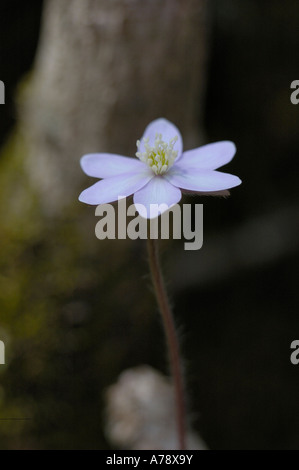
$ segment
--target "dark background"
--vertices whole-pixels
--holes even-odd
[[[290,103],[290,83],[299,78],[298,63],[299,37],[299,5],[296,1],[219,0],[211,2],[212,24],[211,47],[205,109],[205,129],[207,142],[229,139],[237,143],[238,152],[228,171],[241,177],[243,183],[228,200],[204,199],[204,246],[196,256],[186,253],[173,257],[165,255],[167,273],[176,317],[181,332],[190,402],[195,426],[211,449],[299,449],[299,367],[290,363],[290,343],[299,337],[298,300],[298,264],[299,252],[298,189],[299,107]],[[167,372],[163,341],[158,320],[138,319],[137,307],[127,317],[126,306],[130,302],[120,295],[118,320],[88,316],[89,329],[99,330],[99,337],[83,340],[86,323],[70,326],[61,318],[56,339],[65,345],[65,350],[52,348],[48,359],[56,363],[33,380],[21,355],[15,359],[7,373],[8,388],[18,409],[35,409],[34,422],[15,436],[12,429],[1,423],[2,448],[28,447],[54,448],[108,448],[102,430],[102,404],[101,391],[116,379],[119,373],[126,368],[145,363]],[[17,118],[14,97],[18,83],[31,68],[38,40],[42,1],[20,2],[9,0],[0,3],[0,78],[6,84],[6,105],[0,108],[0,144],[4,142],[13,129]],[[115,260],[110,268],[114,273],[107,277],[107,286],[119,283],[122,295],[127,286],[122,284],[122,266],[140,254],[140,278],[135,287],[137,304],[147,286],[142,275],[147,268],[142,246],[130,248],[127,260]],[[78,335],[76,353],[67,348],[66,335]],[[115,316],[95,292],[92,302]],[[82,301],[89,291],[83,289],[69,301]],[[82,345],[90,366],[80,358]],[[182,252],[181,245],[176,245],[172,252]],[[95,367],[102,368],[100,377]]]

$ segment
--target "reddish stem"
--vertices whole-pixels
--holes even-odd
[[[158,242],[149,238],[147,242],[149,261],[153,284],[155,291],[157,301],[163,321],[168,348],[170,364],[174,387],[175,396],[176,419],[179,445],[181,450],[186,450],[186,427],[184,390],[183,377],[180,356],[179,345],[175,328],[173,316],[170,308],[164,281],[160,265],[159,257]]]

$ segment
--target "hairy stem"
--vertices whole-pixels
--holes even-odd
[[[172,313],[169,303],[160,264],[159,258],[158,241],[148,238],[147,243],[150,268],[157,301],[163,321],[168,348],[171,371],[172,375],[175,394],[175,399],[176,419],[179,445],[181,450],[186,450],[186,424],[185,407],[184,388],[179,346]]]

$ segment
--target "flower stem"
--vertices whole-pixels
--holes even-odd
[[[148,238],[147,244],[150,268],[157,301],[163,321],[168,347],[171,371],[173,380],[175,395],[176,420],[179,445],[181,450],[186,450],[186,428],[185,405],[184,388],[182,370],[180,358],[179,345],[175,328],[173,317],[169,303],[162,273],[160,265],[159,256],[158,241]]]

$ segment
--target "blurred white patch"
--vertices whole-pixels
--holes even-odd
[[[125,449],[140,450],[174,450],[178,448],[174,409],[174,402],[173,389],[168,379],[149,366],[141,366],[124,371],[120,376],[117,382],[108,389],[106,395],[106,434],[111,444]],[[198,435],[189,429],[187,438],[188,450],[204,450],[208,448]]]

